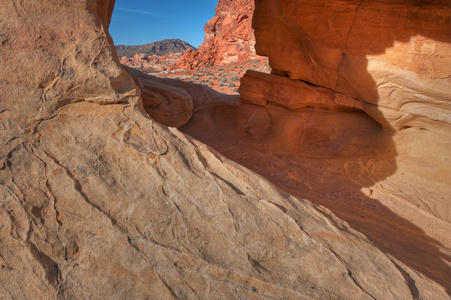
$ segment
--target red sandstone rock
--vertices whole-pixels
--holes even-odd
[[[190,69],[224,63],[228,63],[242,59],[249,59],[255,57],[255,39],[252,27],[252,18],[255,5],[253,0],[220,0],[216,9],[216,16],[207,22],[204,28],[206,35],[203,43],[197,51],[189,49],[185,52],[181,59],[170,67],[169,70],[184,69]]]
[[[451,132],[451,79],[450,6],[449,1],[431,1],[421,4],[408,2],[378,1],[346,1],[332,4],[328,1],[293,1],[257,0],[257,9],[254,18],[254,25],[257,42],[257,53],[267,55],[274,72],[346,95],[360,102],[361,109],[387,129],[392,135],[394,146],[397,150],[397,172],[390,178],[397,182],[393,187],[403,200],[447,222],[451,221],[451,203],[447,200],[451,192],[451,169],[448,161],[451,139],[444,139],[442,135]],[[288,94],[284,97],[303,97],[292,90],[284,89]],[[423,196],[418,197],[420,190]]]
[[[335,92],[329,89],[317,87],[300,81],[276,75],[271,75],[254,71],[248,70],[241,79],[241,84],[239,90],[242,102],[264,106],[269,103],[280,105],[293,110],[308,107],[315,107],[333,110],[338,110],[355,109],[364,110],[363,104],[359,101],[349,96]]]

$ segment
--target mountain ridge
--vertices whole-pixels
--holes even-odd
[[[167,39],[163,40],[157,41],[147,44],[139,45],[116,45],[115,47],[119,57],[126,56],[132,57],[137,53],[142,53],[148,55],[155,55],[159,56],[164,55],[167,53],[184,53],[188,49],[198,50],[196,48],[183,40],[177,39]]]

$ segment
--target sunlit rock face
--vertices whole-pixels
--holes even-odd
[[[286,86],[300,85],[295,80],[304,81],[312,89],[316,89],[316,95],[302,91],[298,94],[292,89],[281,87],[277,80],[267,79],[268,101],[277,104],[281,98],[301,98],[305,95],[304,102],[311,106],[329,109],[337,109],[325,103],[319,95],[327,89],[346,98],[348,107],[363,111],[380,124],[391,139],[396,154],[385,158],[391,160],[391,170],[381,177],[387,177],[389,189],[404,201],[438,218],[450,222],[451,214],[449,196],[451,192],[451,140],[450,135],[451,113],[451,79],[450,6],[449,1],[294,1],[258,0],[253,24],[257,41],[256,48],[258,54],[268,56],[274,74],[288,77]],[[244,77],[240,90],[244,101],[251,103],[266,97],[250,74]],[[289,94],[284,96],[280,89]]]
[[[205,25],[204,30],[206,34],[204,41],[197,51],[193,50],[187,50],[180,61],[171,66],[170,69],[190,69],[207,66],[215,64],[228,63],[243,59],[250,59],[255,57],[255,41],[254,32],[251,26],[253,13],[255,7],[254,0],[220,0],[216,8],[216,15]]]
[[[253,23],[258,41],[257,49],[260,54],[270,56],[272,69],[283,71],[292,79],[298,79],[352,96],[368,103],[399,110],[408,102],[427,103],[429,110],[443,110],[433,105],[438,101],[449,101],[449,83],[451,56],[449,49],[450,38],[449,19],[449,3],[445,1],[340,1],[290,1],[258,0],[256,16]],[[434,117],[428,117],[439,120],[446,119],[446,113],[438,114]],[[404,107],[403,113],[415,113],[415,110]],[[419,115],[428,115],[427,111]],[[424,97],[431,98],[427,102]]]
[[[447,299],[446,286],[429,273],[393,255],[326,209],[277,189],[266,180],[173,128],[160,125],[144,113],[144,106],[160,106],[180,110],[182,118],[188,118],[190,105],[198,109],[201,98],[212,100],[215,94],[198,86],[174,88],[156,84],[146,77],[135,82],[130,73],[120,67],[107,29],[115,1],[51,1],[11,0],[1,8],[0,129],[0,298],[11,299],[275,299]],[[263,133],[270,127],[259,127],[268,121],[264,106],[234,104],[236,108],[246,107],[254,113],[248,132]],[[358,117],[364,118],[365,128],[381,130],[377,122],[360,111],[345,126],[358,123]],[[141,96],[147,93],[161,102],[144,102]],[[281,121],[292,110],[285,108],[277,114]],[[173,103],[167,99],[185,100],[188,104]],[[242,119],[225,118],[230,124]],[[190,89],[194,90],[199,97],[190,97]],[[324,110],[323,121],[330,112]]]
[[[2,69],[0,76],[0,108],[38,118],[48,117],[57,108],[67,103],[79,101],[83,99],[100,103],[111,103],[135,101],[128,99],[135,94],[133,81],[121,67],[117,59],[108,30],[115,0],[89,1],[63,1],[59,2],[45,1],[10,1],[3,3],[0,12],[1,21],[0,50]],[[48,15],[54,15],[50,21]]]

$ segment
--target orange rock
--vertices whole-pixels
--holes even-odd
[[[190,69],[224,63],[229,63],[237,60],[255,58],[255,39],[253,31],[251,27],[253,14],[255,5],[253,0],[237,0],[233,1],[225,0],[220,0],[216,9],[216,16],[207,22],[204,28],[206,35],[203,43],[197,51],[189,49],[185,52],[181,59],[170,67],[169,70],[184,69]]]
[[[451,131],[451,82],[450,7],[449,1],[431,1],[420,5],[416,3],[384,1],[373,2],[363,1],[348,1],[331,4],[327,1],[293,1],[257,0],[254,24],[258,54],[267,56],[274,73],[314,85],[317,92],[324,88],[355,100],[351,106],[363,110],[385,128],[397,151],[397,172],[390,178],[397,182],[393,187],[403,200],[447,222],[451,221],[451,203],[445,200],[451,193],[451,169],[447,161],[440,160],[451,155],[451,138],[442,138]],[[277,76],[268,76],[253,79],[248,75],[243,78],[243,84],[240,90],[246,102],[259,102],[263,99],[279,102],[285,100],[306,102],[311,106],[324,106],[323,97],[312,98],[312,91],[300,87],[301,83],[279,86]],[[266,87],[261,89],[255,86],[259,84]],[[423,196],[417,197],[419,190]]]

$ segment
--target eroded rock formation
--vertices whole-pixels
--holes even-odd
[[[334,109],[320,97],[329,93],[315,86],[326,88],[343,98],[347,98],[345,106],[363,111],[389,131],[393,131],[393,144],[397,151],[396,170],[396,181],[395,188],[403,199],[440,219],[451,221],[451,203],[446,195],[451,195],[450,152],[451,140],[442,138],[451,130],[451,60],[449,3],[445,1],[431,1],[419,4],[407,1],[343,1],[332,4],[328,1],[292,1],[288,3],[269,0],[260,0],[254,21],[258,53],[269,57],[271,66],[276,74],[284,74],[291,79],[301,80],[310,84],[309,92],[302,90],[305,102],[312,106]],[[287,94],[279,96],[291,99],[298,96],[293,90],[277,87],[277,81],[266,75],[276,93],[282,90]],[[243,95],[256,89],[248,84],[248,75],[240,89]]]
[[[451,151],[451,105],[450,4],[446,1],[431,1],[419,3],[414,1],[294,1],[258,0],[254,17],[257,54],[269,56],[272,75],[249,72],[243,77],[240,86],[242,104],[222,102],[196,106],[192,120],[181,130],[207,143],[228,157],[252,169],[291,193],[311,199],[325,206],[363,232],[377,244],[446,287],[451,280],[450,267],[450,239]]]
[[[137,53],[132,57],[122,56],[120,59],[120,63],[125,66],[132,68],[137,69],[145,73],[155,73],[167,70],[169,66],[170,66],[176,62],[181,58],[182,54],[169,54],[160,56],[152,55],[148,55],[141,53]]]
[[[442,281],[407,260],[400,259],[382,246],[374,243],[326,209],[281,191],[262,178],[174,128],[168,128],[150,119],[144,112],[147,92],[164,105],[174,105],[163,96],[171,94],[193,104],[193,120],[200,123],[202,107],[215,107],[217,117],[224,117],[220,123],[232,125],[247,119],[246,134],[256,141],[274,128],[267,106],[234,103],[218,104],[219,96],[197,85],[178,83],[178,88],[166,88],[173,81],[144,82],[150,78],[134,78],[120,66],[107,28],[115,0],[79,1],[41,1],[11,0],[1,8],[0,134],[0,297],[7,299],[30,299],[145,298],[258,299],[445,299],[449,297]],[[362,122],[353,114],[348,124],[363,127],[370,134],[377,130],[384,138],[384,130],[372,119],[359,112]],[[295,122],[290,109],[280,108],[279,120]],[[204,127],[207,136],[216,130],[214,126]],[[336,172],[329,160],[317,160],[331,165],[330,172]],[[352,165],[348,165],[349,172],[359,171]],[[434,268],[439,257],[429,261]],[[220,109],[237,114],[220,114]],[[204,118],[204,125],[215,125]],[[239,136],[244,133],[230,126]],[[329,132],[324,120],[322,130]],[[386,153],[384,148],[375,150]]]
[[[173,70],[178,69],[192,69],[217,64],[228,63],[242,59],[243,60],[255,57],[255,37],[251,26],[253,13],[255,7],[254,0],[220,0],[217,5],[215,17],[208,21],[204,28],[206,35],[203,43],[198,50],[188,49],[179,61],[169,68]]]

